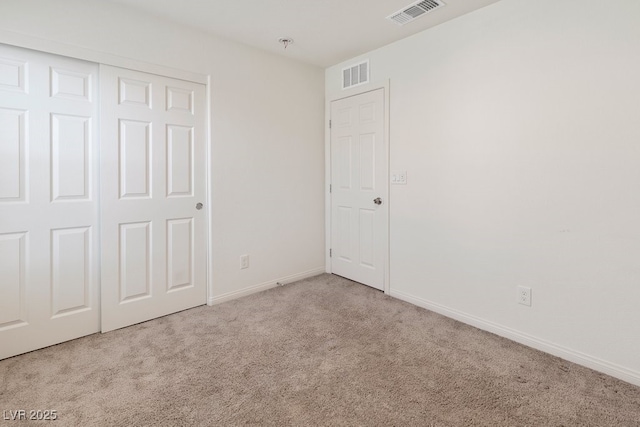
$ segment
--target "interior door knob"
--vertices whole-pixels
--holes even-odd
[[[197,203],[196,205],[196,209],[199,210],[201,210],[203,208],[203,204],[201,203]]]
[[[382,203],[382,199],[379,197],[373,200],[373,202],[377,205],[381,205]]]

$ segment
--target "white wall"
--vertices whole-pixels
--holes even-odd
[[[612,0],[605,3],[593,0],[505,0],[326,70],[326,100],[340,98],[340,68],[359,59],[369,57],[373,81],[390,81],[390,171],[408,171],[408,186],[391,186],[390,215],[390,256],[391,294],[630,381],[640,385],[640,24],[640,3],[636,0]],[[533,288],[533,307],[516,304],[516,288],[519,284]]]
[[[112,55],[211,76],[211,86],[213,250],[214,256],[213,285],[214,296],[219,300],[262,284],[267,286],[279,280],[320,271],[324,265],[324,242],[323,191],[324,187],[323,140],[323,70],[184,28],[105,1],[85,0],[3,0],[0,4],[0,42],[19,40],[22,46],[32,47],[49,46],[52,53],[78,53],[86,59],[116,58]],[[251,266],[246,270],[239,270],[241,254],[250,254]]]

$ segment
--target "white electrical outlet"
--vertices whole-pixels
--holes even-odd
[[[531,306],[531,295],[532,291],[530,287],[520,286],[518,286],[518,303],[527,306]]]
[[[241,255],[240,260],[240,267],[241,269],[245,269],[249,268],[249,255]]]

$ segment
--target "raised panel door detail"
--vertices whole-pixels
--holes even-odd
[[[13,356],[97,332],[99,328],[100,311],[96,309],[96,295],[99,291],[97,258],[99,251],[96,228],[99,224],[97,129],[98,106],[96,89],[98,64],[0,44],[0,359]],[[117,139],[113,137],[112,144],[117,151]],[[113,162],[114,175],[118,165]]]
[[[168,86],[166,90],[166,109],[169,111],[173,111],[184,112],[192,114],[194,113],[194,94],[193,90],[171,87]]]
[[[347,127],[351,126],[351,111],[352,111],[351,107],[347,107],[349,108],[343,108],[338,110],[337,112],[336,123],[335,123],[337,127]]]
[[[101,193],[105,199],[101,206],[101,259],[101,328],[105,332],[203,304],[207,302],[207,251],[206,226],[207,210],[195,207],[206,200],[207,173],[206,144],[206,86],[197,83],[105,65],[100,65],[100,102],[102,123],[120,123],[120,130],[112,126],[100,126],[101,140],[107,141],[120,139],[120,144],[104,144],[101,148]],[[145,102],[151,109],[140,104]]]
[[[67,229],[55,229],[51,231],[51,256],[52,318],[72,314],[79,311],[91,309],[91,294],[90,290],[91,270],[91,227],[85,227]]]
[[[27,63],[4,58],[0,58],[0,90],[28,93],[27,84]]]
[[[371,102],[371,103],[362,104],[359,108],[359,120],[361,124],[366,124],[375,122],[376,118],[375,109],[375,103]]]
[[[360,265],[372,268],[374,267],[375,251],[375,212],[371,209],[360,209],[359,228]]]
[[[193,187],[193,128],[189,127],[173,125],[167,125],[167,196],[191,196]]]
[[[184,219],[173,219],[167,221],[167,265],[168,291],[176,290],[192,286],[192,280],[193,260],[192,256],[193,236],[193,219],[188,218]]]
[[[375,188],[375,176],[376,172],[375,163],[375,134],[364,134],[360,136],[359,146],[360,150],[360,190],[365,191],[373,191]]]
[[[26,288],[25,284],[26,260],[26,233],[9,233],[7,234],[0,234],[0,330],[14,327],[26,324],[26,303],[25,296]]]
[[[118,91],[119,95],[119,104],[126,104],[151,108],[151,102],[152,84],[149,82],[136,80],[132,79],[120,78],[118,83],[119,89]]]
[[[76,100],[91,101],[91,75],[84,73],[50,67],[50,96],[57,98],[63,98]]]
[[[0,109],[0,202],[15,201],[21,201],[25,200],[26,155],[26,112],[21,110],[7,109]]]
[[[346,261],[351,261],[352,257],[351,238],[352,208],[340,206],[338,207],[337,222],[336,226],[338,229],[338,240],[337,255],[342,259]]]
[[[386,262],[388,258],[388,193],[387,150],[385,140],[385,122],[384,89],[380,88],[360,94],[346,97],[331,102],[331,117],[333,124],[330,134],[331,181],[329,234],[332,251],[327,261],[331,272],[381,290],[385,288]],[[350,148],[346,148],[346,140],[350,140]],[[349,189],[343,183],[349,181]]]
[[[151,148],[150,140],[151,124],[147,122],[134,121],[128,120],[120,120],[119,125],[119,154],[120,158],[119,169],[119,185],[121,198],[138,198],[142,197],[146,198],[150,197]]]
[[[337,141],[338,159],[339,188],[347,190],[351,189],[352,183],[352,141],[351,137],[342,137]]]
[[[90,199],[89,189],[91,188],[90,182],[91,172],[90,152],[91,118],[56,114],[52,114],[51,119],[52,127],[51,167],[52,200],[72,200]]]
[[[119,242],[120,302],[124,303],[150,297],[151,295],[151,223],[149,222],[120,224],[119,237]]]

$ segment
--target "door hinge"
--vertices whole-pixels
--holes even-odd
[[[332,126],[332,120],[329,120],[329,127],[331,130]]]
[[[330,193],[332,193],[332,184],[330,184]]]
[[[332,257],[332,249],[330,249],[329,252],[330,257]]]

